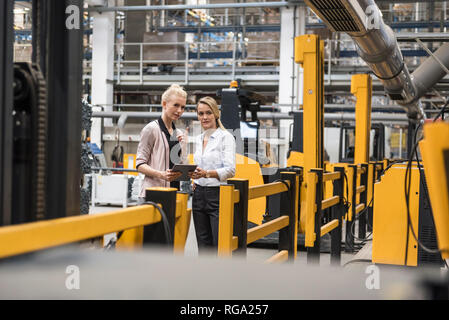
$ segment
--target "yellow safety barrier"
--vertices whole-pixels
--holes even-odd
[[[284,262],[288,260],[288,252],[287,250],[283,250],[279,252],[265,261],[265,263],[269,264],[274,263],[279,263]]]
[[[358,239],[365,239],[367,230],[372,232],[372,201],[374,194],[374,188],[375,176],[377,176],[378,166],[376,163],[363,163],[359,165],[348,165],[348,187],[349,191],[348,200],[351,204],[349,208],[346,220],[346,224],[345,251],[352,252],[354,248],[354,236],[355,222],[358,221]],[[368,214],[364,214],[366,210]],[[383,163],[381,167],[383,169]]]
[[[381,162],[376,162],[364,163],[356,165],[340,163],[332,164],[332,167],[340,166],[345,167],[344,174],[346,175],[344,183],[344,196],[347,201],[348,208],[344,216],[346,226],[345,245],[345,251],[352,252],[354,245],[354,232],[355,226],[353,225],[355,221],[359,222],[358,238],[363,239],[366,237],[366,232],[372,232],[373,210],[374,183],[379,180],[386,165],[390,161],[386,160]],[[323,202],[323,208],[328,208],[334,200],[331,197]],[[326,173],[323,178],[323,182],[327,182],[331,178],[326,178],[326,176],[335,173]],[[329,198],[329,191],[327,187],[326,193]],[[364,213],[366,209],[367,214]]]
[[[185,193],[177,193],[176,210],[176,218],[174,232],[174,248],[175,252],[180,254],[184,253],[184,250],[187,238],[190,225],[192,209],[188,208],[187,207],[189,194]]]
[[[323,169],[313,169],[307,173],[307,183],[306,216],[305,245],[307,248],[307,259],[308,263],[315,262],[319,262],[320,256],[320,238],[329,233],[331,234],[331,264],[340,265],[341,257],[341,246],[342,220],[345,213],[344,198],[344,177],[345,167],[334,167],[335,172],[323,173]],[[333,196],[324,200],[324,184],[327,182],[333,182]],[[326,216],[324,212],[328,209],[332,212]],[[321,226],[322,219],[327,220],[325,225]]]
[[[364,192],[366,190],[366,186],[364,185],[362,186],[360,186],[356,188],[356,193],[358,194]]]
[[[444,122],[436,122],[434,123],[428,123],[424,125],[424,135],[425,139],[420,142],[420,148],[422,155],[426,179],[429,189],[430,203],[432,207],[433,217],[435,225],[439,251],[440,250],[443,259],[449,259],[449,201],[448,197],[449,193],[449,187],[448,183],[449,179],[448,165],[449,157],[448,151],[449,147],[448,139],[449,135],[449,124]]]
[[[279,253],[267,260],[266,263],[270,263],[287,261],[291,261],[296,258],[297,248],[297,234],[299,194],[299,187],[302,175],[302,170],[298,168],[296,172],[281,172],[281,181],[258,186],[249,187],[248,180],[240,179],[229,179],[227,185],[221,185],[220,191],[218,256],[223,257],[230,257],[234,252],[246,255],[246,251],[247,245],[264,237],[274,232],[279,231]],[[248,200],[269,196],[281,193],[281,216],[258,226],[248,229]],[[238,190],[238,202],[235,196]]]
[[[374,167],[374,178],[373,176],[374,181],[380,181],[381,176],[385,168],[384,167],[384,162],[374,162],[369,164],[372,164]]]
[[[173,242],[175,252],[181,254],[183,253],[187,237],[191,219],[191,209],[187,208],[188,194],[186,193],[177,192],[176,197],[176,210],[174,214],[174,244]],[[134,250],[142,248],[144,240],[144,226],[138,226],[140,227],[125,230],[117,242],[116,247],[119,250]]]
[[[234,215],[234,185],[224,185],[220,187],[219,212],[219,223],[218,246],[218,256],[222,257],[231,255],[233,250],[233,237]]]
[[[259,226],[254,227],[248,230],[247,237],[247,244],[249,244],[254,242],[264,237],[285,227],[289,225],[289,217],[287,216],[283,216],[270,221],[265,223]]]
[[[330,232],[340,226],[340,221],[341,220],[335,219],[322,226],[321,229],[320,237],[322,237],[326,234]]]
[[[111,212],[77,216],[34,222],[2,227],[0,229],[0,258],[4,258],[41,250],[99,237],[114,232],[134,230],[139,227],[150,225],[156,226],[161,220],[161,216],[158,210],[152,205],[145,204]],[[170,212],[171,210],[175,222],[173,226],[174,234],[173,242],[175,250],[179,250],[184,247],[190,220],[190,212],[187,208],[187,195],[179,195],[176,202],[176,191],[171,202],[172,211],[168,202],[162,204],[164,211],[170,220]],[[165,236],[159,241],[164,244]],[[174,192],[168,188],[166,192]],[[142,245],[142,243],[134,243],[134,245]],[[142,240],[143,236],[137,238]]]

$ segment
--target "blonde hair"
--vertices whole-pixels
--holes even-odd
[[[210,107],[214,116],[215,116],[216,120],[217,127],[222,128],[220,129],[226,130],[222,123],[221,124],[220,115],[221,115],[216,100],[209,96],[207,96],[202,98],[198,101],[197,106],[197,108],[199,104],[204,104]]]
[[[166,102],[173,96],[177,96],[187,99],[187,93],[182,87],[177,84],[172,84],[162,95],[162,99],[161,97],[162,102],[166,101]]]

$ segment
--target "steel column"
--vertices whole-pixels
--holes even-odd
[[[371,110],[372,88],[372,79],[370,75],[366,74],[358,74],[352,76],[351,83],[351,93],[356,96],[355,116],[356,114],[355,144],[354,164],[365,163],[369,161],[370,140],[371,122]]]
[[[234,190],[239,190],[239,202],[234,205],[234,221],[233,236],[238,236],[238,247],[236,251],[235,250],[236,254],[240,254],[246,257],[247,247],[247,241],[248,219],[248,208],[249,186],[249,181],[241,179],[228,179],[228,184],[234,185]]]
[[[286,180],[290,181],[290,185],[289,189],[285,192],[281,193],[281,216],[285,216],[285,215],[289,217],[289,225],[283,229],[279,230],[279,246],[278,248],[279,252],[284,250],[288,250],[288,261],[293,262],[296,257],[297,249],[296,243],[297,235],[296,231],[297,227],[296,220],[297,222],[296,210],[297,206],[296,201],[297,188],[299,181],[299,176],[294,172],[280,172],[281,180]]]
[[[363,239],[364,239],[366,235],[367,219],[367,213],[365,213],[369,210],[367,201],[368,177],[369,172],[368,171],[368,165],[366,164],[362,164],[362,168],[365,168],[365,173],[362,173],[360,181],[360,185],[365,187],[365,191],[363,191],[360,195],[360,203],[364,203],[365,204],[365,208],[363,213],[359,214],[358,219],[359,223],[358,224],[358,238]]]
[[[80,193],[81,115],[83,41],[82,43],[83,23],[80,21],[80,29],[66,29],[66,6],[74,5],[80,8],[80,20],[82,15],[83,0],[49,0],[46,1],[48,13],[47,28],[47,53],[46,57],[47,71],[46,76],[48,87],[48,151],[47,164],[50,172],[47,176],[47,219],[67,216],[78,215],[80,211]]]
[[[356,202],[357,196],[356,190],[357,186],[357,165],[349,165],[348,167],[349,171],[348,175],[349,191],[348,200],[352,203],[348,211],[346,222],[345,252],[354,252],[354,237],[352,233],[353,224],[355,223]]]
[[[11,222],[11,213],[12,167],[12,153],[13,122],[12,118],[13,102],[13,44],[14,40],[13,23],[13,11],[14,1],[10,0],[4,0],[0,2],[0,104],[1,108],[0,115],[0,225],[9,225]]]
[[[344,184],[344,179],[345,167],[335,167],[334,170],[336,172],[340,172],[340,178],[333,181],[333,194],[334,196],[338,195],[340,198],[340,203],[331,209],[332,213],[331,219],[338,219],[339,223],[338,227],[331,231],[331,264],[340,266],[341,260],[341,251],[342,229],[342,225],[345,209],[343,200],[344,196],[343,188]]]

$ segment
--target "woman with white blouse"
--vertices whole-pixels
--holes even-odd
[[[197,103],[197,111],[198,119],[201,123],[203,133],[197,138],[194,156],[194,161],[197,166],[196,170],[190,175],[194,180],[194,191],[192,203],[192,207],[194,223],[199,251],[209,248],[217,247],[218,243],[219,207],[219,188],[221,184],[225,184],[227,179],[232,178],[235,174],[235,139],[223,126],[220,120],[220,112],[216,101],[210,97],[204,97]]]

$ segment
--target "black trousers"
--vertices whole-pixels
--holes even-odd
[[[192,207],[194,224],[196,235],[199,251],[214,248],[218,246],[219,207],[219,203],[220,187],[203,187],[196,184],[193,196]]]

